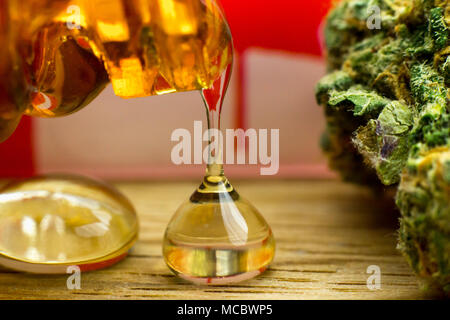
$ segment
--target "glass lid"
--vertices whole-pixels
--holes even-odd
[[[0,190],[0,265],[11,269],[35,273],[66,273],[67,267],[77,265],[83,272],[106,267],[122,259],[137,239],[138,231],[138,223],[135,210],[127,198],[116,189],[104,183],[82,177],[66,176],[45,176],[8,184]]]

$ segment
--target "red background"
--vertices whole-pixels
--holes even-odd
[[[239,57],[247,48],[255,47],[316,55],[321,55],[320,45],[318,38],[318,29],[330,5],[331,0],[221,0],[226,15],[233,34],[235,47]],[[19,127],[10,139],[0,145],[0,177],[26,177],[34,174],[35,168],[33,161],[33,152],[32,119],[24,116]],[[236,107],[238,111],[235,127],[246,127],[245,102],[245,59],[237,59],[239,66],[239,91],[237,96]]]

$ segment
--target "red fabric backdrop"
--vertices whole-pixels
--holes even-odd
[[[234,43],[238,56],[237,62],[239,66],[239,90],[236,103],[237,117],[235,123],[236,127],[246,127],[245,102],[245,57],[244,53],[247,48],[255,47],[316,55],[321,55],[320,45],[318,39],[318,29],[330,5],[331,0],[221,0],[234,37]],[[0,145],[0,177],[25,177],[35,174],[33,151],[33,140],[32,119],[24,117],[18,128],[11,138]]]

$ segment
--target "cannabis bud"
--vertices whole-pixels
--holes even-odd
[[[447,0],[341,0],[329,14],[325,28],[328,74],[318,84],[316,90],[317,101],[324,107],[328,127],[322,139],[322,147],[328,155],[330,166],[340,172],[344,180],[377,186],[392,186],[397,188],[396,202],[401,214],[398,246],[404,254],[415,273],[445,293],[450,294],[450,95],[450,48],[449,43],[450,5]]]

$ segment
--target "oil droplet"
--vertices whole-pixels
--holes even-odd
[[[204,284],[224,284],[242,281],[256,276],[265,271],[273,259],[275,251],[275,242],[270,227],[255,207],[241,197],[225,177],[223,167],[219,160],[219,155],[211,153],[204,180],[188,201],[179,208],[170,222],[166,230],[163,247],[163,253],[166,263],[173,272],[182,278],[195,283]],[[224,98],[231,75],[232,64],[230,63],[220,78],[216,80],[211,88],[201,90],[208,118],[208,128],[220,129],[220,114]]]

